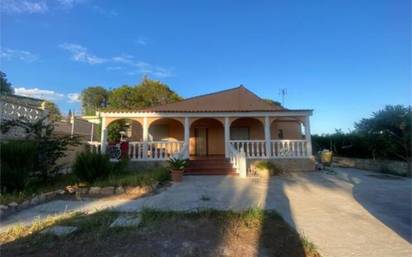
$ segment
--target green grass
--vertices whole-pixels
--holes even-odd
[[[161,183],[170,180],[169,170],[163,167],[154,168],[145,170],[137,171],[124,171],[117,173],[112,174],[105,178],[99,179],[89,185],[93,186],[97,186],[101,187],[110,186],[143,186],[150,185],[157,181],[157,182]]]
[[[31,178],[27,186],[22,191],[14,193],[7,193],[0,195],[0,204],[8,204],[14,202],[20,203],[26,200],[31,198],[34,194],[38,194],[52,191],[60,189],[64,189],[68,185],[73,184],[75,180],[74,176],[70,174],[65,175],[58,175],[45,181],[41,180],[38,178]]]

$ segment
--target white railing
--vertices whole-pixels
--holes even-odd
[[[131,161],[137,161],[163,160],[167,160],[171,157],[184,158],[188,158],[188,146],[182,141],[156,141],[146,142],[134,141],[128,143],[128,151],[127,155]],[[120,144],[114,145],[108,145],[106,149],[106,153],[110,156],[111,160],[116,160],[121,157],[121,153]],[[101,142],[89,141],[88,144],[90,147],[90,151],[95,152],[101,152]]]
[[[90,149],[91,152],[100,153],[101,151],[101,143],[97,141],[88,141],[87,144],[89,145]]]
[[[307,141],[305,140],[271,140],[270,142],[270,146],[271,158],[304,158],[308,157],[307,145]]]
[[[266,147],[266,140],[230,140],[228,144],[238,151],[244,150],[246,158],[251,159],[274,158],[272,159],[281,158],[304,158],[308,157],[307,144],[307,140],[271,140],[268,147]]]
[[[242,149],[239,151],[235,149],[233,145],[229,144],[229,158],[232,165],[236,170],[242,178],[247,176],[247,170],[246,165],[247,167],[245,153]]]
[[[129,142],[129,155],[128,155],[131,160],[167,160],[172,157],[181,152],[183,148],[183,141],[154,141],[150,142]]]
[[[233,146],[236,150],[240,152],[243,148],[246,158],[252,159],[257,158],[265,158],[266,156],[266,147],[265,140],[229,140],[229,145]]]

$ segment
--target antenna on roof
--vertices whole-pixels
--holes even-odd
[[[285,88],[283,88],[279,90],[279,95],[281,95],[282,99],[282,106],[285,106],[285,98],[287,94],[287,89]]]

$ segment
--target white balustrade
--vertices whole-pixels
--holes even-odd
[[[232,147],[238,151],[244,150],[246,158],[250,159],[277,158],[304,158],[308,157],[307,148],[307,140],[271,140],[270,143],[269,148],[266,148],[266,140],[232,140],[228,142]]]
[[[236,150],[234,146],[232,144],[228,144],[228,153],[230,161],[232,165],[232,167],[236,169],[237,173],[239,173],[240,177],[246,177],[247,175],[247,169],[245,152],[241,149],[240,151]]]
[[[270,154],[272,158],[304,158],[308,157],[307,148],[307,141],[305,140],[271,140],[270,143],[271,145],[270,150],[271,148],[271,152]]]
[[[88,141],[87,143],[89,146],[90,147],[90,151],[96,153],[100,153],[101,151],[101,143],[98,141]]]

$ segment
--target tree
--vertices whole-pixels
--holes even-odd
[[[96,111],[97,111],[101,108],[102,108],[106,107],[109,94],[109,92],[104,88],[100,86],[96,86],[94,87],[89,87],[83,90],[80,97],[82,103],[83,113],[86,115],[95,115]]]
[[[14,89],[12,87],[11,83],[7,80],[6,75],[4,72],[0,71],[0,95],[9,95],[14,93]]]
[[[108,108],[113,109],[119,109],[128,110],[139,109],[152,106],[176,102],[181,100],[182,98],[179,96],[165,84],[164,84],[159,81],[150,79],[145,77],[141,83],[133,87],[125,85],[119,88],[113,90],[110,94],[108,104]]]
[[[143,80],[140,85],[136,87],[137,93],[141,98],[142,103],[142,107],[148,107],[156,105],[160,105],[170,103],[177,102],[183,99],[178,95],[166,85],[157,80],[151,80],[145,76]]]
[[[368,142],[371,150],[375,154],[379,155],[385,158],[397,158],[408,162],[408,170],[411,174],[411,146],[412,128],[411,124],[412,120],[412,115],[411,106],[408,107],[400,105],[391,106],[387,105],[384,109],[374,113],[371,118],[363,119],[358,123],[355,124],[356,131],[368,138]]]
[[[45,101],[43,106],[46,111],[47,109],[48,113],[48,119],[51,121],[59,121],[63,118],[62,117],[61,113],[59,109],[55,103],[50,101]]]
[[[120,87],[112,90],[110,93],[108,100],[108,108],[112,109],[116,109],[129,110],[141,108],[142,99],[141,98],[137,93],[136,87],[126,86],[128,85],[124,85]]]

